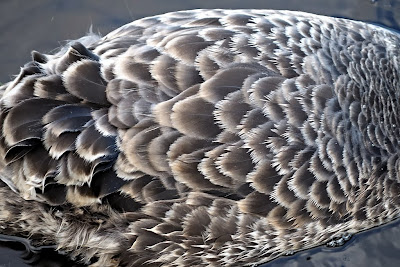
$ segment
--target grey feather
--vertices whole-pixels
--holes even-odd
[[[398,34],[379,27],[360,22],[290,11],[264,10],[194,10],[170,13],[138,20],[113,31],[103,38],[92,37],[86,42],[68,44],[53,56],[32,52],[33,61],[26,64],[14,81],[0,87],[0,179],[0,227],[9,233],[39,237],[38,243],[55,244],[58,249],[95,266],[255,266],[287,253],[319,245],[344,232],[355,233],[387,222],[400,216],[399,136],[400,38]]]

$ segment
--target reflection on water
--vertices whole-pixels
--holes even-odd
[[[281,9],[296,10],[360,20],[382,25],[400,31],[400,0],[301,0],[246,0],[207,0],[203,1],[193,0],[148,0],[144,1],[136,0],[125,0],[107,1],[89,0],[85,1],[77,0],[38,0],[34,1],[16,0],[2,0],[0,4],[0,30],[1,34],[0,43],[0,83],[5,83],[18,73],[19,67],[30,59],[30,51],[35,50],[47,53],[61,45],[59,41],[79,38],[87,32],[92,24],[94,31],[104,35],[108,32],[126,23],[139,18],[178,10],[200,8],[236,8]],[[400,222],[396,222],[355,236],[345,246],[338,248],[330,248],[322,247],[302,252],[289,257],[283,257],[262,266],[400,266],[400,259],[397,255],[400,245]],[[24,239],[6,237],[0,235],[0,266],[80,266],[67,261],[65,257],[57,254],[50,248],[34,248]]]
[[[400,266],[400,258],[398,255],[400,247],[399,236],[400,238],[400,218],[386,225],[370,230],[352,236],[350,240],[341,247],[331,247],[323,246],[300,252],[288,257],[282,257],[259,267],[318,267],[322,266],[339,267],[367,266],[382,267],[396,267]]]
[[[27,267],[31,266],[38,267],[83,267],[85,266],[70,261],[67,257],[56,252],[52,246],[48,246],[36,247],[32,246],[29,240],[23,238],[6,236],[0,234],[0,267]]]

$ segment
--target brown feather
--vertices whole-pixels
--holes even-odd
[[[380,27],[364,23],[291,11],[261,10],[229,10],[217,9],[174,12],[133,21],[102,38],[92,34],[62,47],[52,55],[32,53],[32,61],[25,64],[15,80],[0,87],[0,233],[32,236],[38,245],[53,245],[73,258],[94,266],[255,266],[287,253],[319,245],[344,232],[355,233],[387,222],[399,216],[400,186],[398,147],[400,132],[398,97],[399,65],[399,36]]]

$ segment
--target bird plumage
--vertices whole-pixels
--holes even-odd
[[[170,13],[138,20],[124,26],[101,38],[93,36],[71,43],[53,55],[32,54],[33,61],[25,65],[17,79],[1,87],[0,177],[6,185],[0,186],[0,226],[8,232],[29,235],[44,243],[50,243],[93,266],[254,266],[286,253],[318,245],[343,232],[352,233],[378,225],[398,217],[400,178],[397,173],[399,143],[400,41],[398,34],[366,23],[290,11],[262,10],[195,10]]]

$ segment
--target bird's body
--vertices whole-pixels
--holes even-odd
[[[103,38],[87,37],[82,43],[72,43],[53,56],[33,53],[33,61],[25,66],[18,77],[1,89],[0,175],[4,183],[0,190],[0,225],[5,233],[29,235],[39,242],[56,244],[59,249],[96,266],[234,266],[257,265],[286,253],[318,245],[343,232],[354,233],[389,221],[399,216],[400,166],[399,156],[400,36],[387,30],[360,22],[289,11],[257,10],[196,10],[178,12],[137,20],[114,31]]]

